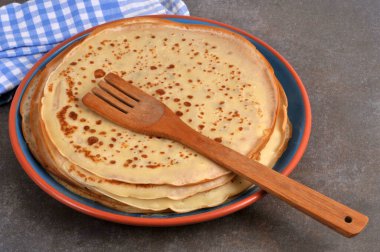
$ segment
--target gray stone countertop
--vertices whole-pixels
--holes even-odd
[[[61,204],[46,194],[31,181],[19,165],[11,149],[8,134],[8,120],[9,104],[0,108],[0,251],[272,251],[380,251],[380,203],[379,199],[380,191],[379,167],[380,157],[380,1],[326,1],[300,1],[292,0],[272,1],[186,0],[192,15],[214,19],[243,29],[261,38],[281,53],[293,66],[305,84],[311,101],[313,115],[312,134],[306,153],[291,177],[311,187],[368,215],[371,220],[366,230],[357,237],[350,239],[344,238],[271,196],[267,196],[253,205],[232,215],[204,223],[182,227],[160,228],[136,227],[117,224],[96,219],[77,212]],[[11,1],[1,0],[0,6]]]

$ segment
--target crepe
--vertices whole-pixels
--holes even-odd
[[[278,87],[271,67],[254,46],[238,35],[221,29],[198,26],[177,24],[169,22],[147,23],[142,18],[141,21],[126,25],[115,25],[96,31],[68,53],[58,67],[49,75],[42,99],[41,119],[46,129],[47,135],[59,152],[72,163],[100,177],[134,184],[166,184],[178,186],[193,184],[215,179],[230,172],[184,146],[170,140],[154,138],[132,132],[102,118],[85,107],[80,100],[83,95],[89,91],[105,73],[115,72],[150,94],[160,99],[187,123],[205,135],[243,154],[248,155],[265,143],[273,128],[278,107]]]
[[[200,208],[201,207],[209,207],[220,204],[221,202],[225,201],[228,196],[236,194],[248,188],[251,184],[246,181],[239,179],[222,188],[201,194],[183,201],[172,201],[168,199],[162,199],[151,201],[142,201],[137,199],[121,197],[98,189],[93,189],[100,192],[125,204],[126,205],[118,205],[114,202],[110,202],[103,197],[101,203],[123,211],[134,212],[139,212],[144,211],[135,209],[129,206],[134,205],[146,210],[162,211],[170,208],[178,212],[185,212]],[[283,113],[279,112],[278,120],[276,120],[276,127],[268,143],[262,151],[263,152],[275,152],[276,150],[283,149],[287,135],[277,132],[283,125],[287,125],[286,117],[279,117]],[[82,196],[98,201],[100,196],[92,194],[86,190],[81,190],[55,177],[58,181],[70,190]],[[21,110],[22,114],[27,113],[25,107],[29,106],[30,95],[26,92],[24,102]],[[28,89],[34,90],[35,86],[34,80],[32,80]],[[281,139],[276,138],[272,139],[272,136],[278,134],[286,137]],[[29,136],[32,134],[24,131],[24,135]],[[28,116],[23,116],[23,121],[29,118]],[[282,104],[282,108],[286,108],[286,104]],[[272,162],[275,160],[271,160],[268,162]],[[27,129],[27,126],[22,128]],[[267,165],[269,163],[263,163]],[[35,96],[34,98],[39,98]]]
[[[281,85],[279,85],[280,97],[280,104],[278,113],[276,119],[276,123],[273,132],[272,132],[268,142],[266,143],[264,148],[253,155],[253,159],[269,167],[273,167],[282,154],[285,150],[287,146],[288,141],[292,134],[292,127],[287,114],[288,103],[287,100],[286,95]]]
[[[152,199],[166,197],[173,199],[183,199],[199,192],[207,191],[224,184],[230,181],[235,176],[232,174],[222,176],[212,181],[182,187],[178,187],[167,185],[148,185],[128,184],[100,178],[74,165],[62,156],[59,153],[48,139],[44,137],[46,135],[44,126],[39,124],[39,109],[40,103],[38,102],[41,98],[43,86],[46,78],[61,60],[62,54],[60,57],[56,57],[53,62],[49,63],[47,68],[43,72],[42,76],[38,75],[30,84],[23,99],[21,113],[24,114],[23,119],[25,125],[24,129],[28,129],[29,124],[33,126],[31,132],[34,137],[32,139],[30,134],[24,132],[27,138],[28,143],[38,141],[38,149],[35,144],[30,146],[33,153],[45,165],[51,167],[49,171],[56,175],[64,178],[78,185],[94,186],[95,185],[114,194],[126,197],[133,197],[141,199]],[[30,110],[30,116],[28,116],[28,111],[24,111],[28,106],[32,99],[34,104]],[[32,91],[35,94],[30,99]],[[38,152],[44,153],[39,155]]]
[[[124,198],[113,195],[107,192],[101,192],[104,194],[117,199],[118,200],[125,203],[127,202],[130,204],[145,208],[152,209],[156,211],[160,211],[164,210],[168,208],[172,208],[178,212],[184,212],[193,210],[203,206],[203,207],[216,205],[222,202],[231,194],[236,194],[250,186],[250,184],[246,182],[243,184],[231,184],[219,190],[213,191],[198,195],[187,200],[183,201],[171,201],[167,199],[161,199],[157,201],[141,201],[131,198]],[[110,202],[104,201],[101,203],[119,210],[127,211],[131,212],[131,211],[129,205],[123,207],[119,206],[115,206],[115,203],[110,204]],[[91,199],[94,200],[93,196],[85,196],[84,192],[77,189],[70,185],[64,184],[65,186],[76,193]],[[276,121],[276,125],[283,125],[283,123],[280,120]],[[268,143],[275,143],[271,138]],[[223,194],[224,192],[224,197],[217,197]],[[276,143],[283,143],[281,140]],[[265,151],[268,145],[262,150]],[[62,179],[58,181],[62,184]],[[132,212],[136,212],[136,210],[132,211]],[[272,133],[275,134],[275,131]],[[228,193],[225,192],[228,190]]]
[[[236,179],[226,185],[214,190],[203,193],[201,193],[184,200],[171,200],[167,198],[163,198],[154,200],[141,200],[131,197],[121,197],[100,189],[94,188],[90,188],[93,190],[116,200],[116,202],[123,202],[122,206],[118,205],[114,202],[111,203],[103,197],[102,202],[98,198],[103,196],[91,194],[86,190],[81,190],[66,183],[62,183],[62,179],[56,179],[70,190],[80,195],[100,202],[105,205],[110,206],[119,210],[131,212],[156,211],[163,211],[169,209],[178,212],[186,212],[205,207],[211,207],[219,204],[225,201],[229,197],[237,194],[251,186],[252,184],[240,178]],[[271,137],[264,149],[260,152],[273,152],[284,148],[284,145],[287,135],[275,130],[272,135],[276,135],[277,133],[283,137],[281,139],[277,138],[272,139]],[[277,116],[276,125],[275,129],[280,129],[282,125],[287,125],[286,117]],[[78,184],[87,184],[83,180],[83,176],[78,178],[82,178],[82,181]],[[33,89],[33,81],[31,84],[31,89]],[[267,162],[272,162],[275,160],[270,160]],[[282,108],[286,108],[286,106],[282,106]],[[273,159],[277,159],[275,155]],[[263,163],[267,165],[269,163]],[[132,206],[137,208],[130,207]]]
[[[252,157],[271,168],[285,149],[291,134],[291,128],[287,115],[287,103],[286,96],[274,75],[272,69],[260,54],[251,46],[245,49],[257,55],[255,59],[263,64],[261,66],[268,85],[264,87],[256,86],[247,92],[237,78],[244,81],[243,75],[224,83],[225,89],[232,93],[235,88],[245,99],[227,99],[222,103],[214,103],[219,99],[218,94],[220,88],[210,72],[206,71],[203,82],[202,74],[195,74],[200,81],[195,86],[192,82],[182,83],[178,82],[185,74],[180,63],[188,61],[181,59],[174,67],[177,71],[169,74],[165,71],[157,76],[139,69],[139,73],[127,70],[131,61],[127,61],[128,65],[114,67],[124,61],[98,59],[88,60],[88,64],[80,58],[89,44],[94,47],[97,40],[103,47],[108,43],[112,47],[112,42],[98,39],[106,33],[115,33],[128,32],[128,36],[136,39],[134,32],[140,31],[138,41],[143,40],[143,35],[148,29],[151,39],[158,39],[160,35],[154,32],[160,28],[209,33],[213,36],[227,38],[238,43],[250,43],[241,38],[221,30],[210,30],[195,26],[186,26],[145,18],[138,18],[127,21],[121,21],[94,31],[86,40],[69,48],[46,67],[41,76],[37,75],[28,86],[22,101],[21,112],[23,120],[23,133],[33,154],[38,160],[57,181],[75,193],[115,209],[128,212],[139,212],[143,213],[172,211],[183,212],[219,205],[231,197],[249,188],[252,184],[227,171],[183,146],[172,141],[148,137],[133,133],[109,122],[86,109],[81,103],[79,98],[99,81],[94,70],[94,79],[82,78],[90,71],[88,65],[96,65],[105,62],[110,65],[101,65],[102,68],[131,78],[134,84],[156,96],[174,109],[178,102],[173,99],[190,100],[191,106],[181,105],[188,110],[181,117],[195,129],[203,112],[205,116],[198,130],[211,138],[215,134],[222,134],[222,143]],[[137,153],[149,149],[156,151],[167,150],[165,146],[171,145],[168,156],[160,154],[161,158],[176,157],[178,162],[168,167],[123,167],[123,171],[115,165],[117,161],[136,151],[127,147],[111,154],[112,148],[100,150],[102,146],[116,145],[121,137],[129,137],[129,141],[121,143],[127,145],[134,141],[142,141],[147,148],[137,149]],[[96,136],[103,144],[90,150],[113,156],[113,160],[88,161],[82,154],[66,148],[87,141],[91,134]],[[194,106],[202,93],[198,90],[200,86],[209,89],[216,91],[203,105],[206,109],[201,110]],[[242,114],[242,108],[247,110],[246,124],[242,124],[242,130],[233,123],[237,116],[228,119],[229,112]],[[170,90],[168,79],[180,84],[174,98],[160,94]],[[135,82],[141,78],[148,80],[148,76],[158,80],[154,88]],[[54,126],[54,119],[61,122],[60,117],[65,122],[49,136],[49,125]],[[214,119],[221,115],[224,125],[210,126],[210,114]],[[154,155],[134,160],[134,164],[154,162]],[[262,104],[253,98],[262,95],[271,100]],[[80,124],[75,124],[83,120],[91,128],[80,130]],[[111,135],[117,140],[107,140],[100,137]],[[215,45],[210,44],[210,50],[219,48],[220,42]],[[60,112],[67,106],[72,106],[66,109],[64,118]],[[95,152],[85,152],[84,155],[96,155]],[[181,39],[192,41],[186,34]],[[212,80],[212,85],[207,86],[206,80]],[[65,147],[58,145],[69,140]],[[171,32],[166,31],[166,35],[175,36]],[[233,46],[228,48],[234,54]],[[192,156],[190,162],[185,156]],[[254,77],[260,76],[251,71]],[[189,69],[201,69],[197,62],[198,67]],[[58,75],[65,78],[55,79]],[[173,69],[170,63],[167,69]],[[67,78],[72,73],[75,77]],[[65,135],[66,129],[71,134]],[[242,143],[242,148],[235,147]],[[72,69],[68,74],[67,67]]]

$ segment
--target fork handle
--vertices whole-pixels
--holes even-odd
[[[162,135],[177,141],[189,147],[223,167],[228,169],[254,183],[267,192],[279,198],[299,210],[347,237],[353,237],[362,231],[368,222],[368,217],[326,196],[300,183],[265,166],[209,138],[202,135],[181,121],[171,119],[171,125],[165,128],[167,132]]]

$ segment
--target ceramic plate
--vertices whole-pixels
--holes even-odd
[[[25,171],[38,186],[54,198],[72,208],[89,215],[110,221],[133,225],[150,226],[167,226],[182,225],[206,221],[230,214],[250,205],[263,197],[265,193],[256,186],[236,197],[232,200],[216,207],[194,211],[187,213],[147,214],[136,214],[126,213],[114,210],[72,193],[55,181],[33,157],[22,135],[21,118],[19,111],[21,98],[26,88],[33,76],[55,57],[72,43],[83,39],[91,32],[93,28],[80,33],[57,46],[38,61],[25,77],[18,88],[12,103],[9,119],[9,129],[12,146],[18,160]],[[311,126],[311,109],[306,91],[299,77],[292,67],[278,52],[261,40],[240,29],[215,21],[194,17],[160,15],[155,17],[182,23],[197,24],[208,26],[215,26],[230,30],[246,37],[267,59],[273,67],[276,75],[285,90],[289,102],[288,115],[293,127],[293,135],[289,142],[288,147],[273,169],[286,175],[290,174],[301,158],[306,148],[310,134]]]

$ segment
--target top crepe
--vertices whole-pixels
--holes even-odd
[[[81,102],[81,97],[92,89],[107,72],[114,72],[143,90],[161,100],[188,124],[205,135],[243,154],[249,155],[260,149],[265,144],[273,129],[278,107],[279,93],[276,79],[270,66],[261,54],[244,38],[222,29],[199,26],[178,24],[146,18],[115,23],[94,32],[66,55],[62,62],[50,75],[45,85],[41,109],[41,118],[46,128],[47,134],[60,153],[71,162],[100,177],[136,184],[159,184],[182,185],[193,184],[215,179],[230,172],[174,141],[154,138],[134,133],[102,118],[89,110]]]

